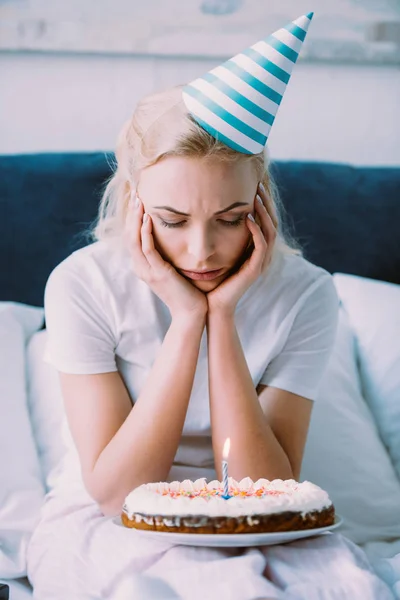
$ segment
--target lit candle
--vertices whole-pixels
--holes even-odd
[[[223,450],[222,470],[223,482],[223,490],[224,492],[222,497],[225,499],[230,499],[228,488],[228,458],[230,447],[230,438],[227,438],[224,445]]]

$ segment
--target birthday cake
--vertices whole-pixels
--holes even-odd
[[[163,482],[143,484],[134,489],[126,498],[123,507],[121,517],[123,525],[130,528],[168,532],[224,534],[274,532],[290,531],[317,528],[334,524],[335,516],[335,509],[327,493],[316,485],[308,481],[298,482],[292,479],[286,480],[277,479],[273,480],[261,479],[254,482],[249,478],[242,479],[239,483],[229,476],[228,496],[224,495],[224,489],[222,483],[216,480],[207,483],[205,478],[180,482],[176,481],[169,483]]]

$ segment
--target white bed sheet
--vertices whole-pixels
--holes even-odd
[[[390,586],[397,600],[400,600],[400,539],[387,542],[372,542],[359,545],[366,553],[377,574]],[[10,600],[32,600],[33,596],[33,590],[28,579],[26,577],[12,580],[0,580],[0,583],[7,583],[10,587]]]

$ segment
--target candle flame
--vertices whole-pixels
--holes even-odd
[[[222,455],[223,455],[223,459],[227,461],[228,457],[230,449],[230,438],[227,438],[224,444]]]

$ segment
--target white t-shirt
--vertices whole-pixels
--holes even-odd
[[[171,322],[170,310],[133,271],[131,258],[124,244],[100,241],[75,251],[57,266],[50,275],[45,290],[45,311],[47,338],[44,360],[62,372],[74,374],[91,374],[119,371],[133,402],[138,398]],[[339,301],[332,277],[327,271],[296,255],[286,255],[276,252],[268,270],[249,287],[237,304],[235,315],[235,323],[250,373],[255,387],[260,383],[283,389],[314,400],[333,346],[337,325]],[[204,328],[193,385],[180,444],[168,480],[201,477],[216,478],[211,439],[208,380],[207,347],[207,332]],[[74,483],[74,488],[84,490],[77,453],[65,419],[64,438],[70,452],[56,486],[62,494]],[[86,401],[82,396],[77,402]]]

